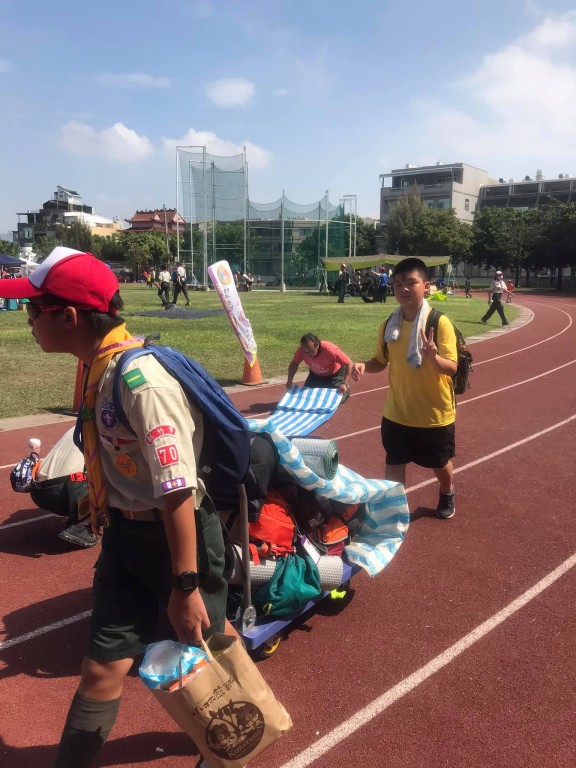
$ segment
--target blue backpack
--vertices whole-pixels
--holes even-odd
[[[113,386],[113,404],[119,419],[124,426],[134,434],[123,409],[120,394],[120,379],[130,361],[143,355],[153,355],[169,374],[179,382],[187,398],[195,403],[203,412],[204,430],[203,444],[198,461],[198,474],[217,509],[225,509],[238,504],[237,485],[246,482],[250,466],[251,444],[247,422],[220,386],[206,371],[203,367],[177,350],[166,346],[149,344],[145,340],[143,348],[131,348],[120,355],[115,371]],[[247,487],[248,498],[252,495]]]

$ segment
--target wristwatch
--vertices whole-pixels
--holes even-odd
[[[199,577],[197,572],[191,571],[185,571],[177,575],[173,574],[172,577],[172,587],[185,592],[191,592],[197,589],[199,582]]]

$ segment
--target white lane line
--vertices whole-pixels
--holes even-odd
[[[459,467],[454,468],[454,474],[465,471],[492,459],[551,432],[568,424],[576,419],[576,413],[566,419],[518,441],[502,448],[494,452]],[[409,493],[437,482],[437,478],[433,478],[406,489],[406,493]]]
[[[6,469],[10,468],[11,470],[18,462],[18,460],[16,460],[16,461],[10,464],[0,466],[0,470]]]
[[[513,388],[532,382],[556,372],[576,363],[576,358],[555,368],[547,370],[537,375],[501,388],[472,397],[466,399],[458,402],[458,409],[466,404],[495,395]],[[341,440],[381,429],[381,424],[355,432],[329,438],[336,441]]]
[[[560,422],[501,449],[455,469],[455,473],[463,472],[533,440],[568,424],[576,419],[576,413],[570,417]],[[70,619],[47,627],[41,628],[25,635],[13,638],[5,643],[0,643],[0,649],[14,645],[37,636],[44,633],[81,619],[90,614],[90,610]],[[407,494],[429,485],[438,481],[434,478],[421,483],[406,489]]]
[[[63,627],[80,621],[90,616],[92,612],[88,610],[71,617],[60,620],[49,625],[46,625],[26,634],[15,637],[0,643],[0,651],[19,644],[26,641],[34,639],[44,634],[54,631]]]
[[[576,565],[576,552],[555,569],[520,596],[433,659],[350,717],[308,748],[284,764],[281,768],[304,768],[325,754],[383,712],[394,703],[411,692],[430,677],[452,662],[467,650],[541,594]]]
[[[21,526],[40,521],[41,520],[55,517],[55,514],[45,514],[47,515],[42,515],[20,521],[0,525],[0,532],[7,529]]]

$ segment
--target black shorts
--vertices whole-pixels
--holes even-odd
[[[344,381],[346,366],[343,366],[334,374],[326,376],[320,376],[310,371],[304,383],[304,387],[317,388],[340,388],[340,387]],[[342,403],[348,399],[349,395],[349,389],[342,398]]]
[[[420,428],[404,426],[383,417],[381,427],[382,443],[386,452],[386,465],[401,465],[413,463],[426,468],[441,469],[455,456],[455,423],[443,427]]]
[[[95,566],[93,606],[87,657],[103,663],[128,658],[133,658],[143,652],[148,644],[158,639],[177,639],[164,614],[171,592],[171,560],[163,522],[143,522],[128,520],[118,513],[113,513],[110,526],[105,530],[102,542],[102,550]],[[203,633],[206,639],[214,632],[224,630],[227,594],[227,583],[224,577],[224,544],[220,520],[216,512],[202,509],[195,512],[198,547],[198,571],[201,577],[200,591],[208,613],[211,627]],[[156,637],[158,624],[163,625],[162,637]]]

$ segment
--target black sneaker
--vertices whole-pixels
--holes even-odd
[[[70,526],[58,534],[59,538],[60,538],[68,543],[81,548],[89,548],[97,544],[99,539],[90,529],[89,526],[80,524]]]
[[[437,518],[442,519],[449,519],[453,517],[455,513],[454,493],[453,489],[452,493],[444,493],[440,491],[438,504],[437,507]]]
[[[479,322],[485,325],[488,322],[484,319],[480,319],[480,321]]]

